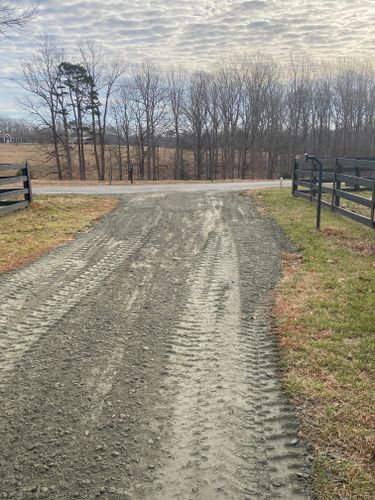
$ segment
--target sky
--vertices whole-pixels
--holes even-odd
[[[230,54],[248,52],[261,52],[279,59],[289,58],[291,53],[307,54],[317,59],[330,59],[342,56],[361,58],[375,54],[375,0],[145,0],[39,0],[39,15],[23,33],[0,39],[0,114],[11,116],[21,116],[21,111],[16,101],[23,94],[12,79],[18,76],[21,61],[31,58],[37,35],[49,34],[56,44],[65,49],[67,55],[74,53],[74,44],[82,37],[99,42],[109,55],[120,55],[123,60],[129,63],[137,63],[147,59],[163,65],[176,64],[191,69],[210,69],[217,59]],[[11,5],[18,3],[26,4],[32,0],[17,1],[12,0]]]

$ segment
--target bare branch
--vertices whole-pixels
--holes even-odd
[[[14,31],[19,32],[28,24],[36,18],[38,11],[37,6],[35,5],[31,7],[24,7],[24,8],[17,6],[15,7],[10,4],[11,3],[0,1],[0,32],[3,36],[7,36],[9,32]]]

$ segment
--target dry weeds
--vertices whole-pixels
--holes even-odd
[[[66,241],[73,238],[76,233],[87,228],[101,217],[115,208],[119,201],[114,198],[94,197],[38,196],[33,204],[26,209],[0,217],[0,274],[26,264]]]

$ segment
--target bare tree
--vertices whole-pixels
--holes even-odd
[[[37,11],[36,5],[32,7],[26,8],[21,8],[17,6],[11,6],[9,2],[0,1],[0,33],[6,37],[11,31],[20,31],[30,22],[36,17]]]
[[[176,70],[172,68],[167,75],[168,89],[168,96],[170,111],[172,115],[173,131],[175,139],[175,160],[174,177],[176,180],[185,178],[184,163],[184,153],[181,138],[184,120],[183,108],[186,95],[186,74],[180,69]]]
[[[63,53],[52,44],[47,36],[40,40],[37,46],[37,51],[31,63],[24,64],[22,71],[22,78],[16,81],[27,93],[21,104],[23,107],[43,129],[47,129],[51,133],[53,146],[53,150],[52,155],[56,162],[57,175],[59,179],[63,179],[63,169],[59,145],[61,142],[61,131],[59,125],[59,113],[58,66],[62,61],[63,57]]]
[[[234,175],[236,148],[236,140],[238,131],[241,112],[241,102],[243,91],[244,74],[240,65],[236,60],[229,59],[220,61],[220,68],[216,76],[217,84],[217,102],[221,132],[221,154],[222,152],[221,165],[222,176],[225,180],[230,170],[232,179]]]
[[[99,153],[100,133],[98,130],[100,121],[100,100],[99,102],[96,89],[102,75],[103,69],[103,53],[100,47],[98,47],[92,42],[85,40],[80,40],[77,44],[78,49],[82,60],[82,64],[85,68],[87,72],[91,77],[90,84],[91,85],[90,92],[91,132],[93,143],[94,155],[98,179],[102,178],[102,166],[101,166]]]
[[[189,131],[193,140],[194,164],[194,177],[200,181],[204,175],[204,134],[206,127],[206,122],[208,114],[207,103],[207,85],[209,77],[208,74],[202,71],[203,72],[195,72],[191,77],[189,84],[189,91],[184,109],[188,121]]]
[[[167,96],[165,80],[160,68],[149,61],[147,61],[136,68],[133,74],[133,99],[136,105],[136,113],[139,130],[144,132],[145,144],[143,141],[143,149],[146,145],[146,169],[147,179],[157,180],[157,157],[156,152],[158,144],[158,137],[160,133],[160,128],[164,128],[165,124],[164,121],[167,109]]]
[[[131,155],[131,144],[130,137],[132,130],[132,124],[131,119],[134,118],[134,112],[132,108],[133,103],[131,97],[131,93],[132,89],[127,80],[123,80],[120,84],[115,97],[111,110],[114,121],[114,127],[117,139],[118,145],[119,169],[119,177],[121,181],[123,176],[122,171],[122,158],[121,145],[125,143],[126,151],[126,165],[129,166],[132,160]]]
[[[92,135],[94,147],[94,152],[98,175],[98,180],[104,180],[106,168],[105,143],[108,124],[108,117],[110,106],[110,99],[116,89],[116,84],[123,73],[122,63],[119,59],[107,60],[104,52],[101,46],[87,40],[77,43],[82,63],[91,79],[91,115]]]

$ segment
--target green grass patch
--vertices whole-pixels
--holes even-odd
[[[301,434],[314,445],[316,457],[315,489],[319,498],[374,499],[375,488],[375,231],[322,208],[321,231],[315,231],[315,207],[306,201],[292,197],[289,190],[262,190],[250,195],[256,199],[258,205],[278,222],[298,251],[284,256],[284,276],[276,291],[275,315],[282,355],[285,387],[301,410],[302,425]]]
[[[31,206],[26,209],[11,213],[0,218],[0,273],[12,270],[33,260],[54,247],[73,237],[78,232],[87,228],[105,214],[114,209],[118,205],[118,200],[114,198],[109,198],[89,196],[36,196]]]

